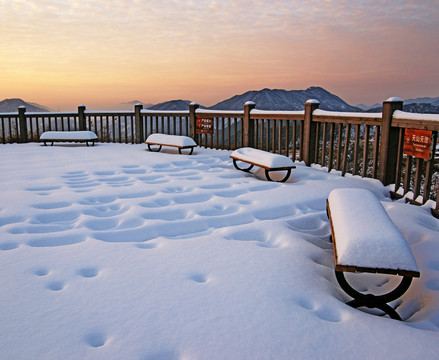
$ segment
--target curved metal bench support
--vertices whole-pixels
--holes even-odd
[[[156,150],[154,150],[151,146],[151,144],[147,144],[149,151],[154,152],[159,152],[161,150],[162,146],[163,145],[159,145],[158,149]]]
[[[190,155],[193,153],[194,147],[190,147],[190,152],[187,154]],[[183,154],[182,151],[183,148],[180,148],[179,146],[178,150],[180,154]]]
[[[149,151],[154,152],[158,152],[161,150],[162,146],[166,146],[177,147],[178,149],[179,154],[184,154],[182,151],[182,149],[190,149],[188,155],[191,155],[193,152],[195,146],[183,146],[183,147],[165,144],[154,144],[146,143],[148,147]],[[155,145],[159,147],[155,149],[150,145]]]
[[[275,181],[270,178],[269,173],[271,171],[285,171],[283,170],[267,170],[266,168],[265,173],[266,177],[268,181]],[[286,169],[287,172],[284,178],[283,179],[278,181],[279,182],[286,182],[286,181],[289,177],[291,173],[291,169]]]
[[[395,320],[402,320],[399,315],[388,303],[397,299],[403,295],[408,289],[412,281],[412,277],[407,276],[403,276],[401,281],[395,289],[386,294],[382,295],[364,294],[356,290],[349,285],[342,271],[335,271],[336,278],[340,286],[347,294],[354,299],[350,301],[347,304],[355,308],[364,306],[368,308],[376,308],[381,310]]]
[[[95,144],[95,141],[93,140],[88,141],[86,140],[79,140],[71,139],[73,140],[66,139],[65,142],[85,142],[87,147],[89,147],[89,142],[91,142],[92,146],[91,144],[92,148]],[[46,145],[47,147],[47,143],[50,142],[50,146],[52,146],[54,145],[54,141],[43,141],[45,147]],[[60,142],[64,142],[64,140],[60,140]]]
[[[245,168],[240,168],[237,164],[238,159],[237,161],[237,159],[233,159],[233,164],[236,169],[239,170],[246,172],[250,172],[250,170],[255,166],[251,164],[250,163],[249,167]]]

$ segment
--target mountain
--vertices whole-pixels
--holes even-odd
[[[382,112],[382,104],[377,104],[370,106],[360,104],[356,106],[351,106],[337,96],[320,87],[310,87],[305,90],[298,90],[266,89],[249,91],[240,95],[236,95],[207,108],[213,110],[243,110],[243,106],[248,101],[254,101],[257,109],[274,111],[279,110],[295,111],[304,109],[304,103],[310,99],[317,99],[320,103],[320,109],[333,111],[356,112]],[[143,104],[143,109],[177,111],[181,110],[185,111],[189,109],[190,100],[172,100],[153,105],[136,100],[119,104],[117,107],[123,107],[124,110],[132,110],[135,104]],[[404,100],[404,111],[418,113],[439,113],[439,97],[434,98],[424,97]],[[25,106],[27,112],[46,112],[51,110],[48,108],[34,103],[26,102],[20,99],[6,99],[0,102],[0,113],[17,112],[18,107]],[[199,108],[206,108],[203,106]]]
[[[404,103],[404,111],[416,113],[438,113],[439,101],[439,97],[431,98],[433,97],[420,97],[422,98],[405,99],[403,105]],[[371,106],[365,105],[363,104],[355,105],[365,111],[370,112],[382,112],[382,103],[378,103]]]
[[[140,101],[136,100],[134,100],[132,101],[120,103],[122,104],[119,104],[128,110],[130,110],[135,107],[134,106],[138,104],[142,104],[145,109],[150,107],[154,105],[155,104],[148,103],[144,103]]]
[[[437,106],[439,106],[439,97],[434,98],[428,97],[423,97],[421,98],[417,98],[404,100],[404,104],[415,104],[413,103],[422,104],[431,104]]]
[[[23,106],[25,106],[27,112],[46,112],[50,111],[50,109],[35,103],[29,103],[17,98],[12,98],[14,99],[6,99],[2,101],[0,101],[0,112],[6,113],[10,112],[17,113],[18,109],[18,107]]]
[[[243,94],[234,96],[215,105],[209,108],[215,110],[241,110],[245,102],[252,101],[256,103],[256,108],[262,110],[291,110],[289,111],[303,110],[305,102],[310,99],[315,99],[320,101],[320,109],[326,110],[354,112],[361,111],[360,108],[349,105],[337,96],[332,94],[321,87],[311,87],[305,90],[296,90],[264,89],[257,91],[249,91]]]
[[[189,105],[192,101],[184,100],[170,100],[172,101],[168,101],[153,105],[147,108],[149,110],[187,110],[189,109]]]
[[[379,103],[377,103],[371,106],[363,104],[358,104],[354,106],[357,107],[364,111],[369,111],[370,109],[377,108],[383,105]]]
[[[403,106],[403,111],[413,113],[435,114],[439,114],[439,105],[434,105],[430,103],[410,103],[406,104],[405,100]],[[367,112],[382,112],[382,105],[377,107],[369,109]]]

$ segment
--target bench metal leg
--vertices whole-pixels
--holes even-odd
[[[193,153],[194,147],[191,147],[190,150],[191,151],[187,154],[190,155]],[[180,154],[184,154],[182,152],[182,148],[178,148]]]
[[[342,271],[335,271],[336,279],[343,290],[354,299],[347,303],[349,305],[355,308],[364,306],[368,308],[376,308],[381,310],[395,320],[401,320],[401,318],[397,312],[393,308],[388,305],[388,303],[397,299],[403,295],[407,291],[410,286],[412,281],[412,277],[404,276],[403,277],[400,283],[395,289],[388,293],[383,295],[363,294],[351,287],[348,283]]]
[[[265,173],[266,177],[268,181],[274,181],[270,178],[269,173],[271,171],[285,171],[283,170],[267,170],[266,168]],[[286,181],[289,177],[291,173],[291,169],[289,169],[288,168],[287,173],[283,179],[278,181],[279,182],[286,182]]]
[[[249,167],[245,168],[240,168],[237,164],[237,160],[235,159],[233,159],[233,164],[236,169],[239,170],[246,172],[250,172],[250,170],[255,166],[251,164],[250,163]]]
[[[153,150],[150,144],[147,144],[148,146],[149,151],[155,152],[159,152],[161,150],[162,146],[160,144],[157,150]]]

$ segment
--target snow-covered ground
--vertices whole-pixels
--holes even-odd
[[[196,148],[193,155],[179,155],[175,149],[165,148],[159,153],[148,152],[145,145],[97,144],[93,147],[59,143],[52,147],[30,144],[1,145],[0,172],[0,359],[11,359],[297,359],[437,359],[439,352],[439,221],[426,209],[388,200],[386,189],[377,181],[337,175],[299,164],[288,183],[266,182],[262,171],[256,170],[255,176],[234,170],[229,152]],[[370,189],[377,195],[411,247],[421,273],[403,298],[395,302],[404,322],[369,314],[345,305],[349,299],[340,288],[334,276],[332,246],[329,241],[330,229],[325,210],[325,201],[332,188],[351,187]],[[366,289],[390,287],[395,282],[384,275],[359,275]]]

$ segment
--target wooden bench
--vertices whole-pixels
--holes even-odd
[[[150,134],[147,138],[145,142],[148,146],[149,151],[153,151],[157,152],[161,150],[162,146],[174,147],[178,148],[179,153],[182,154],[182,149],[190,149],[189,155],[193,154],[193,149],[197,146],[196,142],[191,138],[187,136],[173,135],[164,134],[158,133],[153,133],[155,134]],[[159,146],[157,150],[154,150],[151,145]]]
[[[233,151],[230,156],[233,160],[234,167],[238,170],[249,172],[255,166],[265,169],[265,174],[268,181],[273,181],[270,177],[269,173],[272,171],[287,171],[285,177],[279,182],[285,182],[291,174],[291,169],[296,168],[292,160],[284,155],[276,154],[249,147],[245,147]],[[243,162],[251,165],[244,168],[238,166],[238,162]]]
[[[96,140],[97,140],[97,136],[94,132],[90,131],[48,131],[43,133],[40,137],[40,141],[44,142],[45,147],[49,141],[52,147],[54,142],[85,142],[88,147],[90,141],[93,147]]]
[[[419,277],[420,273],[418,267],[408,244],[403,236],[394,224],[378,199],[373,193],[367,190],[350,188],[332,190],[327,200],[327,213],[330,220],[334,253],[336,278],[342,289],[353,298],[348,304],[355,308],[364,306],[370,308],[380,309],[394,319],[401,320],[400,316],[388,303],[401,297],[408,289],[414,277]],[[343,272],[362,273],[360,272],[399,275],[402,279],[398,286],[387,294],[379,295],[361,293],[348,284]]]

